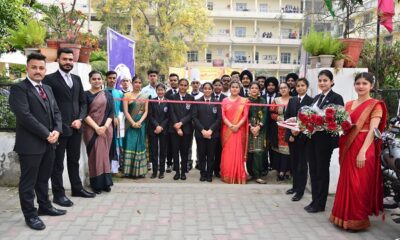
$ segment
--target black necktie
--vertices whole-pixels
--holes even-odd
[[[301,101],[301,97],[298,97],[298,102],[300,105]]]
[[[174,88],[173,90],[173,94],[176,94],[176,90]]]
[[[249,96],[248,95],[248,91],[249,90],[245,89],[245,97]]]
[[[206,101],[207,103],[211,101],[207,99]]]
[[[44,91],[43,87],[41,85],[37,85],[34,87],[37,87],[39,91],[39,95],[42,99],[43,100],[47,100],[47,96],[45,92]]]
[[[321,104],[324,97],[324,96],[325,95],[321,94],[318,100],[317,105],[320,109],[321,108]]]
[[[216,95],[215,98],[218,102],[219,100],[219,95]]]
[[[273,103],[272,102],[272,99],[273,95],[269,95],[269,104]]]

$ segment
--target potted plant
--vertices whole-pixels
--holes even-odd
[[[306,52],[307,52],[312,56],[308,57],[310,58],[310,68],[315,68],[318,61],[318,57],[320,53],[321,47],[321,40],[323,37],[323,33],[319,32],[316,32],[312,27],[311,29],[307,36],[305,36],[302,40],[302,45]]]
[[[41,24],[41,23],[31,18],[26,24],[22,23],[19,23],[16,29],[9,29],[10,36],[9,36],[8,40],[12,46],[16,49],[24,50],[26,56],[33,52],[39,52],[39,47],[43,46],[46,33],[45,28]]]
[[[321,67],[331,67],[333,61],[336,55],[342,52],[344,47],[343,43],[337,39],[333,38],[329,32],[325,32],[323,39],[321,41],[321,46],[319,58],[321,65]]]
[[[98,49],[99,45],[99,39],[91,33],[90,29],[87,33],[79,33],[78,40],[78,41],[81,45],[80,53],[78,62],[89,63],[90,56],[91,52]]]

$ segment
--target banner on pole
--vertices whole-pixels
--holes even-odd
[[[121,79],[126,78],[131,79],[135,74],[135,41],[132,40],[115,31],[110,28],[107,28],[107,42],[108,64],[108,70],[114,70],[117,74],[117,81],[116,88],[120,89],[120,84]]]

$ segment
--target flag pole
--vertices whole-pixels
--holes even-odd
[[[376,77],[375,89],[378,90],[379,88],[379,69],[378,71],[379,66],[380,50],[380,23],[381,19],[379,11],[377,13],[377,30],[376,45],[375,68],[375,79]]]

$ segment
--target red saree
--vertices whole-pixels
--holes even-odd
[[[223,119],[228,119],[232,124],[236,124],[243,119],[245,120],[244,124],[240,127],[239,131],[235,133],[224,124],[222,125],[221,136],[222,145],[221,166],[221,180],[227,183],[234,184],[245,184],[247,179],[245,168],[245,159],[247,155],[247,140],[248,134],[247,132],[248,126],[247,122],[249,107],[245,104],[249,101],[245,98],[239,98],[232,102],[229,98],[225,98],[222,103],[222,115]]]
[[[373,99],[369,99],[353,110],[351,109],[353,101],[348,102],[345,106],[350,115],[352,122],[356,124],[349,133],[341,137],[339,143],[339,154],[340,172],[338,184],[330,220],[334,224],[344,229],[359,230],[367,229],[370,225],[368,216],[373,214],[378,215],[380,211],[383,211],[383,183],[381,173],[380,161],[381,141],[375,139],[369,147],[366,153],[366,159],[364,168],[357,168],[356,163],[357,156],[368,134],[370,126],[370,120],[375,117],[380,117],[381,119],[379,126],[381,132],[385,129],[387,111],[384,102]]]

